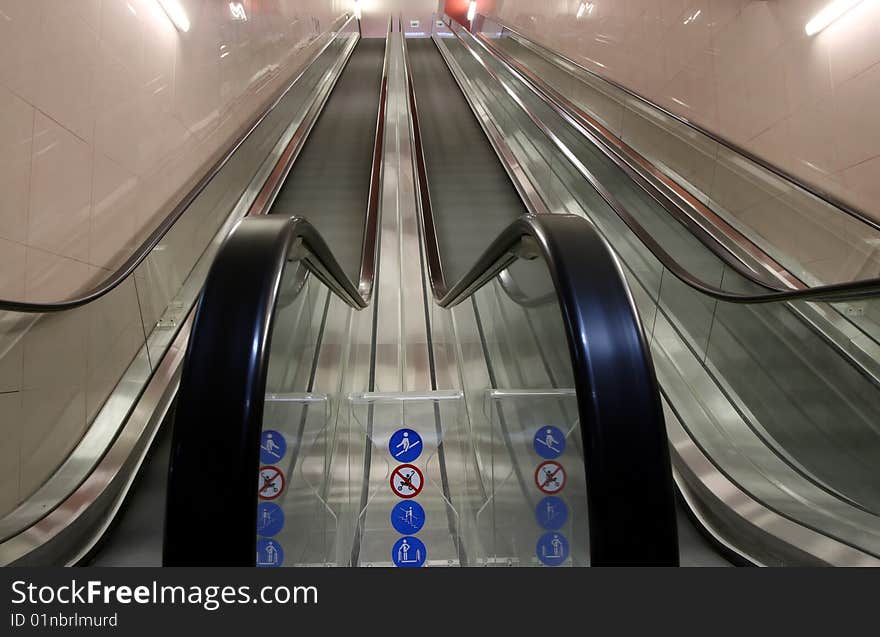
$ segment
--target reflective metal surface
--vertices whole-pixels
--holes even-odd
[[[667,410],[667,424],[671,444],[675,451],[673,458],[676,483],[687,504],[703,526],[719,544],[748,561],[761,566],[780,566],[794,564],[860,567],[880,566],[880,559],[865,553],[787,518],[753,498],[728,479],[710,460],[695,443],[674,414]]]
[[[546,294],[553,285],[543,254],[561,283],[570,281],[550,255],[549,236],[534,219],[512,225],[437,302],[450,305],[476,293],[473,303],[462,304],[453,312],[436,307],[433,276],[412,266],[425,267],[428,243],[417,205],[414,168],[419,167],[414,128],[409,128],[403,40],[394,33],[388,47],[390,54],[379,268],[374,300],[375,313],[368,325],[362,312],[350,324],[347,363],[325,368],[343,370],[337,388],[367,387],[344,394],[328,395],[325,407],[307,406],[294,396],[285,403],[296,411],[264,420],[264,430],[281,433],[295,452],[278,460],[288,484],[274,500],[283,508],[286,525],[258,543],[257,565],[392,565],[395,534],[389,527],[389,513],[397,500],[387,485],[397,463],[387,447],[393,430],[404,425],[419,432],[426,456],[414,461],[424,475],[425,487],[417,498],[429,520],[420,535],[429,546],[426,565],[538,564],[543,557],[532,546],[539,534],[528,521],[538,500],[536,487],[524,477],[535,473],[531,438],[537,425],[555,421],[570,438],[568,471],[571,518],[572,556],[557,555],[561,563],[579,565],[589,563],[584,462],[569,353],[556,296]],[[481,299],[495,299],[499,291],[489,283],[496,273],[517,259],[514,277],[519,287],[539,290],[550,301],[525,312],[508,298],[501,313],[480,312]],[[321,326],[311,348],[291,356],[287,347],[272,355],[274,368],[302,369],[306,360],[336,360],[335,347],[324,354],[323,332],[330,315],[325,311],[314,315]],[[614,560],[643,559],[662,535],[650,532],[635,550],[618,552]],[[546,217],[546,225],[574,223],[581,229],[587,227],[581,219]],[[605,518],[601,513],[588,528],[600,545],[610,539],[595,531]],[[275,340],[287,341],[290,322],[277,323]],[[631,529],[615,534],[612,544],[634,534]],[[267,396],[266,409],[278,409],[275,394]],[[490,385],[471,385],[472,372]],[[638,495],[646,507],[650,498],[645,490]],[[633,405],[634,379],[631,375],[629,404]],[[614,554],[597,552],[598,563]],[[273,551],[263,556],[260,546],[273,546]],[[599,268],[592,268],[596,282],[602,278]],[[605,463],[629,474],[616,461]],[[602,484],[602,473],[594,473],[595,484]],[[594,397],[602,404],[602,389]],[[657,446],[665,458],[665,443]],[[628,419],[645,424],[650,419]]]
[[[174,397],[179,379],[179,372],[192,322],[190,315],[185,322],[161,363],[138,400],[133,411],[97,466],[89,472],[85,480],[59,504],[53,501],[46,502],[54,506],[46,516],[0,544],[0,564],[7,566],[75,565],[93,548],[110,525],[124,500]],[[45,489],[47,499],[52,496],[53,484]]]
[[[758,319],[764,312],[701,301],[658,267],[650,255],[643,261],[644,248],[634,248],[626,236],[610,229],[607,219],[586,207],[626,262],[637,302],[647,326],[664,391],[677,410],[685,410],[684,422],[695,446],[720,465],[700,475],[708,485],[723,477],[751,502],[745,508],[738,506],[735,491],[717,491],[730,497],[728,515],[722,515],[725,505],[721,499],[712,516],[698,510],[720,537],[738,538],[738,549],[752,548],[754,561],[772,563],[861,563],[875,559],[855,546],[874,552],[878,524],[873,513],[864,509],[864,502],[872,498],[869,474],[854,479],[849,474],[869,461],[875,443],[855,444],[857,440],[872,440],[872,398],[876,390],[864,377],[873,378],[872,342],[846,321],[834,321],[829,307],[818,304],[796,304],[784,311],[767,309],[774,319]],[[818,475],[816,457],[837,452],[862,459],[840,462]],[[793,436],[801,439],[800,445],[776,440],[786,434],[772,428],[788,421]],[[812,428],[821,427],[824,444],[810,445]],[[748,286],[732,285],[722,272],[723,286],[739,295]],[[527,117],[539,131],[547,127],[540,117]],[[765,522],[764,537],[757,542],[754,532]],[[549,180],[542,180],[538,189],[545,194]],[[852,494],[861,492],[862,506],[855,502]],[[746,522],[737,518],[741,511],[749,511]],[[763,379],[754,383],[743,382],[752,376]],[[846,342],[851,337],[861,344],[856,347]],[[695,327],[706,320],[708,331]],[[847,482],[850,495],[840,491]],[[742,530],[752,525],[752,536]],[[768,391],[756,391],[756,383]],[[679,483],[684,472],[679,464]]]
[[[758,290],[747,294],[734,292],[702,279],[700,275],[683,266],[675,255],[666,250],[642,225],[611,191],[560,137],[559,133],[548,125],[522,98],[507,79],[496,73],[469,42],[474,41],[485,48],[486,45],[456,24],[452,24],[451,31],[490,78],[499,85],[510,100],[523,112],[534,127],[550,140],[567,161],[600,195],[605,201],[664,265],[670,272],[689,286],[715,298],[735,302],[759,303],[793,299],[812,299],[832,302],[847,299],[870,298],[880,293],[880,279],[870,279],[809,287],[801,286],[797,289],[782,288],[759,278],[746,265],[736,260],[730,260],[727,264],[735,272],[755,286]],[[521,82],[559,117],[589,137],[594,138],[567,113],[535,90],[520,77]],[[517,77],[517,71],[508,67],[513,76]],[[778,276],[778,269],[770,268],[773,274]],[[511,175],[514,180],[523,176]]]

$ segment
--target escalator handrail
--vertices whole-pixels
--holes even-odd
[[[656,201],[675,219],[684,226],[709,250],[743,276],[760,285],[767,285],[779,291],[804,288],[805,284],[764,251],[718,216],[633,149],[619,139],[598,121],[565,96],[550,86],[534,72],[501,48],[483,33],[476,33],[474,38],[488,53],[501,62],[537,97],[591,142],[598,151],[630,177],[632,181]],[[766,270],[786,283],[788,287],[776,287],[765,279],[756,279],[754,274],[722,241],[699,222],[700,217],[722,232],[739,248],[761,264]],[[627,213],[625,221],[632,217]]]
[[[686,285],[711,298],[726,302],[748,304],[799,301],[839,302],[865,299],[880,296],[880,278],[867,279],[793,289],[775,287],[757,277],[737,261],[724,259],[725,264],[729,265],[753,284],[767,292],[745,293],[732,292],[705,281],[689,271],[661,246],[658,242],[585,166],[572,160],[573,165],[648,249],[674,276]],[[467,49],[490,76],[506,88],[505,83],[485,63],[466,40],[458,33],[454,25],[450,25],[450,30]],[[553,142],[556,138],[543,122],[520,100],[513,101],[526,113],[534,125]],[[438,268],[431,276],[432,286],[435,282],[441,291],[445,285],[442,275],[442,269]],[[424,169],[424,161],[417,156],[417,168],[421,173]],[[429,202],[430,198],[425,184],[422,200]],[[536,95],[553,108],[553,104],[537,91]],[[411,104],[416,118],[417,109]],[[433,263],[429,254],[429,266]]]
[[[360,270],[358,287],[362,296],[367,299],[371,296],[374,283],[378,256],[378,249],[381,184],[381,172],[384,142],[384,129],[387,97],[388,69],[389,58],[387,49],[393,27],[393,17],[389,15],[389,22],[385,37],[386,47],[381,78],[379,101],[375,131],[367,209],[364,228]]]
[[[621,268],[611,249],[589,222],[575,215],[525,214],[504,229],[461,279],[450,285],[446,281],[434,223],[414,85],[407,56],[405,60],[413,135],[413,158],[417,183],[416,192],[429,280],[436,303],[447,308],[466,300],[518,258],[544,258],[554,284],[554,294],[562,314],[573,372],[584,444],[590,526],[591,563],[595,565],[631,563],[678,564],[678,551],[672,482],[664,419],[655,372],[638,315]],[[644,514],[633,515],[633,502],[639,502]],[[626,399],[615,400],[615,391],[625,388]]]
[[[158,245],[176,224],[196,198],[204,191],[239,149],[293,88],[306,71],[327,49],[335,40],[331,38],[309,58],[300,71],[252,121],[235,140],[228,149],[207,171],[148,236],[116,270],[89,290],[64,300],[53,302],[30,302],[8,299],[0,299],[0,311],[10,311],[24,313],[49,313],[74,309],[97,300],[112,291],[126,280]],[[343,31],[354,17],[354,13],[346,12],[333,22],[345,19],[335,31]]]
[[[226,541],[238,548],[229,555],[228,564],[253,564],[254,527],[239,522],[250,517],[243,512],[253,504],[255,490],[240,489],[256,485],[258,453],[273,318],[279,306],[281,277],[287,262],[297,260],[301,267],[294,275],[294,295],[303,289],[302,267],[322,281],[335,295],[352,308],[364,309],[372,297],[379,244],[378,231],[387,83],[388,53],[386,48],[383,65],[358,281],[350,281],[318,231],[305,218],[265,215],[297,156],[286,149],[264,188],[257,207],[234,228],[218,252],[200,295],[184,364],[175,419],[166,518],[166,537],[182,537],[195,503],[184,486],[204,470],[216,476],[220,497],[198,499],[202,506],[215,513],[224,511],[229,501],[243,508],[232,512],[235,519],[214,552],[204,551],[206,562],[222,554],[227,561]],[[174,540],[163,543],[166,563],[188,563],[193,557]],[[206,416],[202,399],[205,387],[212,387],[211,396],[219,396],[208,405],[213,416]],[[203,458],[199,448],[207,438],[217,457]],[[199,423],[207,418],[216,424],[207,432]],[[194,473],[187,473],[192,466],[201,467],[205,465]],[[257,449],[255,458],[248,454],[250,448]],[[210,462],[219,458],[219,465]]]
[[[248,217],[235,228],[218,253],[200,298],[180,386],[169,475],[164,552],[165,565],[206,564],[253,565],[256,538],[253,513],[257,490],[259,447],[274,311],[284,266],[292,258],[302,258],[316,275],[352,308],[366,305],[313,227],[300,218]],[[671,474],[663,414],[648,346],[619,264],[604,241],[586,220],[572,215],[523,216],[506,228],[463,279],[439,301],[448,307],[468,298],[513,258],[544,258],[556,287],[572,363],[585,451],[592,564],[676,564],[678,550]],[[207,519],[224,519],[224,532],[202,544],[197,556],[188,545],[194,510]],[[187,488],[196,483],[212,485],[210,490]]]
[[[620,265],[607,244],[589,222],[575,215],[524,215],[508,226],[485,251],[473,268],[438,299],[439,305],[452,306],[468,298],[515,258],[543,258],[552,278],[565,329],[574,378],[584,448],[588,498],[591,565],[634,564],[677,564],[678,550],[673,491],[664,418],[654,367],[635,306]]]
[[[268,216],[244,218],[219,249],[200,296],[180,384],[168,482],[163,560],[166,565],[254,565],[256,538],[254,516],[259,470],[259,447],[273,323],[285,263],[298,258],[351,307],[363,308],[368,301],[345,275],[318,232],[305,219]],[[449,307],[466,299],[515,258],[544,258],[556,289],[571,359],[585,450],[591,558],[593,565],[634,563],[677,564],[678,550],[672,481],[664,419],[654,370],[639,319],[619,265],[605,242],[585,219],[569,215],[542,215],[521,217],[504,230],[460,281],[445,291],[437,301]],[[188,546],[195,513],[206,521],[224,520],[224,532],[204,538],[197,553]],[[193,484],[208,484],[210,489],[192,489]]]
[[[284,269],[289,261],[300,260],[347,305],[360,310],[369,303],[353,282],[349,280],[318,231],[303,218],[272,215],[246,217],[239,222],[218,251],[200,295],[180,381],[168,481],[163,559],[166,565],[218,564],[254,565],[255,530],[253,516],[257,490],[260,437],[273,324]],[[193,552],[186,538],[191,537],[194,510],[207,521],[223,520],[223,530],[202,541],[198,552]],[[197,483],[211,488],[192,489]]]
[[[495,23],[548,54],[611,86],[638,101],[723,146],[763,168],[831,206],[876,230],[880,230],[880,222],[828,192],[807,183],[785,170],[763,159],[736,143],[703,127],[699,124],[669,110],[637,92],[609,78],[599,74],[567,56],[554,50],[526,35],[497,16],[477,14]]]

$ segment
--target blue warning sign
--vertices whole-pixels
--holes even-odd
[[[533,442],[534,448],[537,454],[543,458],[548,459],[554,459],[560,456],[564,452],[566,443],[564,433],[558,428],[554,426],[542,426],[535,434]]]
[[[426,519],[424,510],[418,502],[411,500],[406,500],[400,502],[392,508],[390,517],[393,528],[403,535],[408,535],[417,533],[424,525]]]
[[[406,536],[399,539],[392,547],[392,560],[397,567],[421,567],[425,562],[427,555],[426,547],[422,541],[415,537],[410,536]]]
[[[420,435],[412,429],[403,428],[396,431],[391,437],[389,443],[389,450],[391,454],[397,461],[405,463],[411,462],[421,455],[423,445]]]
[[[282,547],[276,540],[265,538],[258,538],[257,542],[256,557],[256,567],[279,567],[283,564],[284,554]]]
[[[282,529],[285,521],[283,511],[280,506],[272,502],[260,502],[257,509],[257,535],[264,536],[274,536]]]
[[[559,566],[568,558],[569,550],[569,545],[567,540],[561,533],[553,532],[549,532],[542,535],[538,540],[536,547],[536,553],[539,560],[544,564],[548,566]]]
[[[281,460],[285,454],[287,445],[284,436],[277,431],[271,430],[262,431],[260,445],[260,456],[261,464],[271,465],[275,464]]]
[[[547,496],[540,500],[536,507],[535,512],[536,519],[540,526],[549,530],[558,530],[562,528],[566,522],[568,517],[568,509],[565,501],[558,497],[554,496]]]

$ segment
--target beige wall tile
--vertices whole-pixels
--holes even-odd
[[[820,101],[795,112],[788,118],[789,138],[785,146],[790,153],[791,163],[785,167],[802,176],[812,183],[820,183],[822,180],[832,178],[840,167],[835,129],[831,124],[835,115],[829,103]]]
[[[19,299],[24,298],[25,282],[25,255],[26,249],[23,244],[0,239],[0,298],[7,299]]]
[[[827,40],[820,38],[808,38],[804,36],[788,42],[784,45],[780,53],[784,64],[786,97],[791,108],[795,109],[818,101],[829,102],[832,97],[833,88]]]
[[[42,113],[38,111],[35,118],[32,169],[28,226],[28,244],[46,251],[86,263],[89,255],[89,211],[91,199],[92,152],[88,144]]]
[[[225,2],[181,0],[193,24],[189,34],[178,33],[155,0],[0,0],[0,298],[23,298],[30,301],[59,301],[107,277],[114,266],[166,215],[176,198],[190,187],[205,167],[294,73],[317,45],[299,46],[314,35],[316,24],[325,25],[351,6],[347,0],[245,2],[250,20],[234,25]],[[149,325],[160,317],[212,233],[207,226],[232,199],[228,188],[218,188],[211,207],[207,202],[165,240],[177,252],[157,250],[136,273],[142,296],[136,299],[133,279],[102,300],[78,310],[24,321],[9,314],[0,315],[0,516],[40,486],[52,474],[79,440],[143,342],[142,307]]]
[[[132,252],[138,246],[137,237],[134,229],[140,203],[141,180],[116,162],[99,153],[95,156],[92,194],[89,262],[110,269],[118,267]]]
[[[53,291],[69,297],[94,271],[46,255],[50,254],[97,267],[112,267],[166,214],[170,200],[229,142],[314,49],[316,30],[350,7],[346,0],[245,3],[249,21],[233,22],[227,3],[183,0],[193,28],[186,34],[177,32],[155,0],[42,0],[33,3],[0,0],[0,209],[0,239],[14,240],[38,251],[30,255],[27,279],[32,298]],[[43,273],[35,271],[38,263],[51,268]],[[71,266],[57,278],[61,263]],[[94,157],[98,173],[91,174]]]
[[[880,9],[875,2],[865,2],[851,10],[845,18],[830,26],[817,37],[827,43],[834,82],[839,85],[880,62],[880,47],[876,44],[880,36]]]
[[[17,87],[13,90],[21,97],[26,98],[19,86],[27,79],[28,75],[25,71],[33,64],[36,51],[36,42],[40,39],[42,16],[37,3],[23,2],[19,0],[0,0],[0,11],[3,17],[0,21],[0,82],[10,89],[13,84]]]
[[[33,302],[53,302],[68,298],[96,281],[98,269],[83,262],[63,257],[27,246],[25,256],[25,300]]]
[[[746,149],[767,160],[772,164],[784,168],[789,168],[792,164],[792,150],[789,143],[790,142],[789,119],[786,118],[776,123],[743,145]]]
[[[880,63],[859,75],[835,87],[834,111],[835,115],[834,128],[838,141],[838,149],[841,167],[850,167],[880,154],[880,128],[877,124],[877,115],[880,111]]]
[[[30,179],[34,113],[34,108],[0,85],[0,238],[25,243],[27,235],[27,215]]]
[[[842,172],[842,176],[847,189],[855,194],[858,203],[863,209],[870,210],[872,205],[880,200],[880,155],[871,159],[851,167]]]
[[[594,0],[591,14],[576,18],[579,1],[534,3],[529,0],[479,0],[479,11],[496,15],[534,39],[573,58],[600,75],[620,83],[671,110],[753,152],[804,180],[880,218],[880,200],[858,191],[864,181],[844,180],[840,172],[880,155],[880,126],[876,125],[876,113],[880,112],[880,3],[864,2],[813,38],[805,35],[804,26],[828,0],[765,2],[757,0],[646,0],[642,1]]]
[[[94,29],[78,16],[73,18],[46,14],[43,20],[40,47],[34,68],[26,71],[35,75],[36,85],[35,106],[82,140],[90,143],[94,132],[94,105],[93,90],[98,58],[98,37]]]
[[[178,151],[189,143],[189,133],[184,125],[169,112],[166,106],[170,89],[162,84],[164,76],[160,77],[156,86],[150,83],[139,85],[136,73],[128,68],[108,53],[102,58],[101,77],[97,88],[98,112],[95,131],[95,143],[96,151],[116,161],[133,173],[142,177],[161,167],[170,155]],[[137,128],[130,124],[134,121],[138,122]]]
[[[45,17],[51,17],[69,19],[77,18],[82,20],[91,28],[96,31],[100,28],[100,14],[101,0],[41,0],[39,4],[42,4],[42,12]]]
[[[663,105],[682,115],[690,121],[697,122],[705,126],[716,128],[718,123],[718,114],[717,95],[714,89],[714,82],[711,61],[707,61],[701,58],[692,65],[685,65],[677,74],[672,77],[659,94]]]
[[[144,47],[144,31],[143,26],[146,16],[141,14],[147,11],[146,3],[138,0],[102,0],[100,7],[100,18],[101,24],[100,33],[101,41],[110,52],[122,63],[134,72],[143,64]]]

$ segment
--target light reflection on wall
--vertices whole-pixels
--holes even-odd
[[[158,0],[160,5],[177,29],[185,33],[189,31],[190,27],[190,21],[184,9],[178,0]]]

